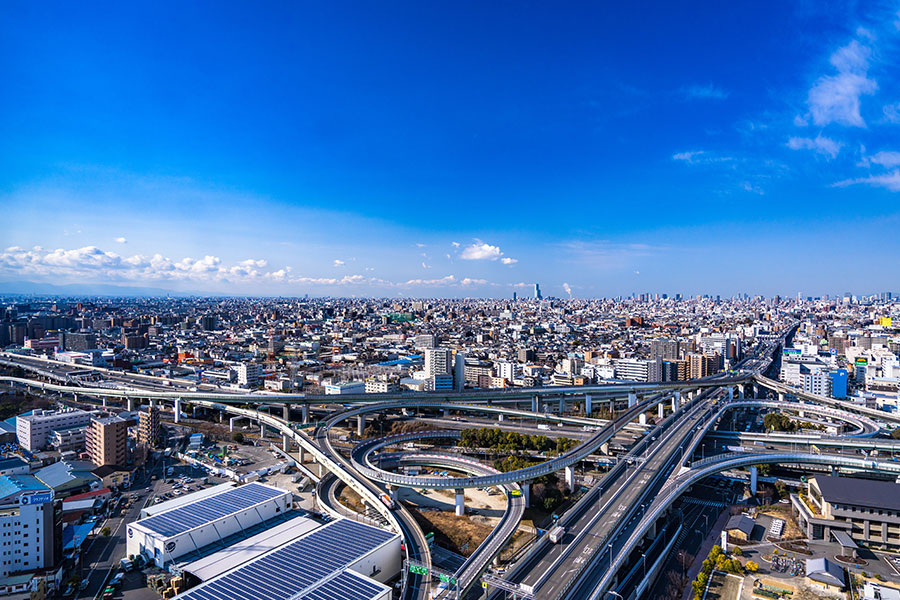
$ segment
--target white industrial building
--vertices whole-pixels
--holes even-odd
[[[266,538],[262,545],[268,550],[261,555],[249,544],[235,552],[224,551],[203,559],[184,570],[200,577],[233,565],[238,565],[175,597],[176,600],[391,600],[391,588],[383,584],[397,576],[401,567],[401,538],[396,533],[347,519],[339,519],[308,530],[286,528]],[[272,550],[267,548],[288,539]],[[311,519],[301,518],[314,524]]]
[[[159,512],[129,525],[127,535],[127,555],[142,554],[160,567],[190,552],[198,552],[203,548],[289,511],[292,506],[292,494],[288,491],[255,482],[237,487],[223,486],[219,493],[207,494],[170,509]]]
[[[74,409],[60,411],[36,410],[30,415],[21,415],[16,417],[16,430],[18,444],[30,452],[34,452],[43,448],[47,445],[50,434],[57,430],[67,430],[79,427],[85,427],[90,423],[91,417],[98,411],[86,411]]]

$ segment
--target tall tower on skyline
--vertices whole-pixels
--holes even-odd
[[[534,283],[534,298],[538,300],[542,300],[542,293],[541,295],[540,287],[538,283]]]

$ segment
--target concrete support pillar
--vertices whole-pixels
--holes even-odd
[[[631,391],[628,395],[628,408],[630,408],[634,406],[637,402],[637,397],[636,393],[632,392]]]
[[[560,397],[559,401],[558,410],[558,414],[562,415],[565,411],[565,399],[564,397]]]
[[[784,402],[785,400],[785,394],[782,392],[778,392],[778,401],[780,402]]]
[[[299,464],[303,464],[305,459],[305,452],[302,446],[301,445],[298,449],[298,462]]]
[[[739,384],[738,387],[738,391],[740,401],[745,399],[745,385],[743,384]]]
[[[390,485],[388,489],[389,491],[390,498],[396,502],[399,501],[399,493],[400,487],[398,486],[392,487]]]
[[[222,410],[218,411],[218,422],[221,423],[224,421],[224,411],[220,411]]]
[[[610,452],[609,451],[609,442],[604,442],[600,447],[600,452],[603,454],[608,456]],[[897,478],[900,479],[900,477]]]
[[[672,410],[675,411],[681,403],[681,392],[679,391],[675,391],[672,400]]]
[[[285,403],[283,406],[282,415],[282,419],[287,422],[290,422],[290,408],[289,404]]]
[[[729,402],[734,400],[734,388],[730,386],[728,388],[728,398]]]
[[[758,486],[758,470],[756,466],[750,466],[750,490],[752,495],[756,495]]]
[[[573,466],[566,466],[565,469],[565,481],[566,485],[570,490],[574,490],[575,480],[575,472]]]
[[[260,437],[264,439],[265,439],[266,435],[265,429],[265,425],[261,422],[260,423]]]
[[[587,394],[589,395],[585,395],[585,406],[584,410],[586,416],[590,416],[592,412],[592,399],[591,395]]]
[[[522,482],[518,485],[520,485],[524,502],[526,507],[530,506],[530,483],[526,482]],[[897,478],[900,479],[900,477]]]
[[[128,397],[126,401],[126,405],[127,411],[132,412],[134,411],[134,400],[132,397]],[[76,398],[77,400],[77,395]]]
[[[642,425],[646,425],[647,423],[647,414],[642,412],[639,416],[639,424]]]
[[[498,420],[499,422],[503,422],[505,420],[505,416],[503,413],[499,413],[498,416]]]
[[[105,410],[107,407],[107,399],[108,398],[104,397],[102,399],[102,406]]]
[[[839,470],[837,466],[833,465],[831,467],[831,474],[834,478],[835,477],[839,476]]]
[[[455,489],[455,514],[458,516],[463,516],[465,513],[465,498],[463,489]]]
[[[804,418],[805,418],[805,411],[801,410],[802,411],[798,411],[798,414],[801,419]]]
[[[655,539],[655,538],[657,534],[657,524],[655,520],[653,522],[648,529],[646,535],[648,539]]]
[[[73,398],[75,403],[78,403],[78,394],[76,393],[77,394],[73,394]]]
[[[357,437],[363,437],[366,424],[366,419],[364,414],[357,415]]]
[[[181,418],[182,398],[176,398],[174,404],[174,422],[179,423]]]
[[[158,402],[155,398],[151,398],[149,402],[149,403],[151,409],[156,408],[157,408],[158,404]]]
[[[539,408],[539,398],[538,396],[534,396],[532,400],[532,404],[531,411],[534,412],[538,412]]]
[[[236,420],[237,420],[241,417],[232,417],[230,418],[229,419],[229,430],[230,432],[234,432],[234,428]]]
[[[282,448],[284,452],[288,452],[289,451],[290,439],[287,434],[283,434],[282,437]]]
[[[302,424],[309,424],[309,405],[304,403],[301,407],[301,414]]]
[[[665,404],[662,403],[658,404],[658,418],[661,419],[664,417],[664,405]]]

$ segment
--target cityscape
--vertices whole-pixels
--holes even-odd
[[[751,6],[577,3],[351,3],[86,4],[9,2],[0,6],[0,215],[0,600],[900,600],[900,247],[894,241],[899,221],[900,3],[762,3]]]

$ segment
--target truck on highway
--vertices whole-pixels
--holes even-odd
[[[549,430],[550,428],[551,427],[547,424],[539,424],[537,427],[538,429],[543,430]]]
[[[380,498],[387,508],[394,511],[395,505],[393,500],[386,494],[380,494]]]
[[[562,539],[565,534],[565,527],[558,525],[552,528],[549,533],[549,538],[550,542],[554,544],[558,543]]]

